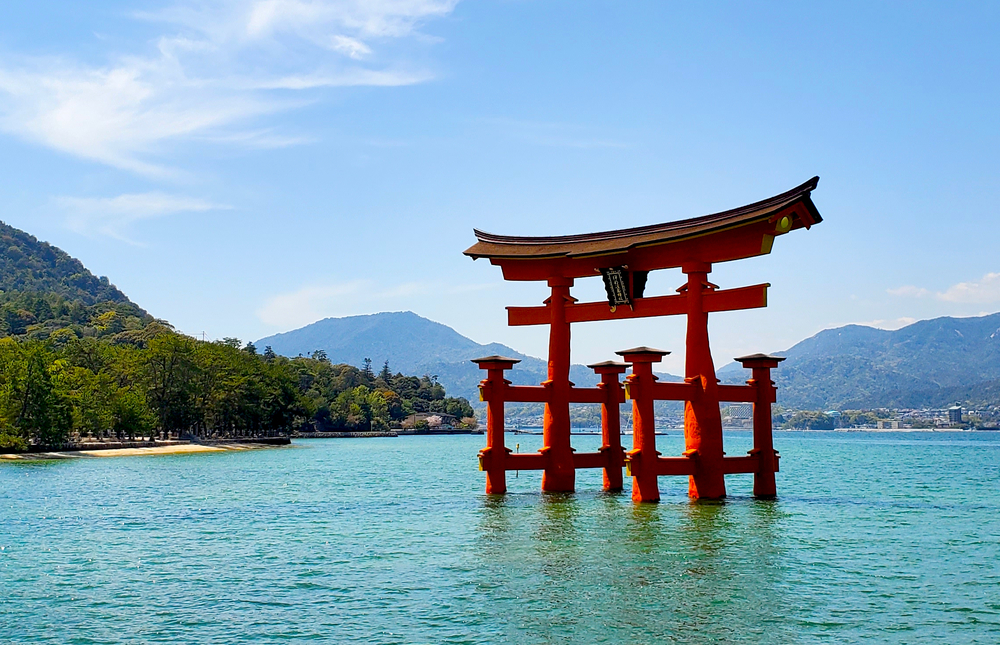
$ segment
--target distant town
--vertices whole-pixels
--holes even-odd
[[[972,430],[995,431],[1000,430],[1000,406],[983,409],[969,409],[956,405],[945,408],[904,409],[880,408],[865,410],[800,410],[776,406],[772,419],[775,430],[901,430],[943,431]],[[752,403],[735,403],[722,407],[723,425],[729,429],[752,429]],[[600,420],[593,417],[587,406],[580,406],[572,411],[573,426],[579,429],[600,427]],[[679,409],[674,412],[658,412],[656,419],[657,426],[663,428],[683,428],[683,412]],[[541,428],[542,414],[523,413],[510,418],[510,424],[516,428]],[[625,404],[621,411],[623,429],[631,427],[631,406]]]

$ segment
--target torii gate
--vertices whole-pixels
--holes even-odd
[[[754,374],[745,386],[718,385],[710,349],[708,331],[708,313],[766,307],[768,283],[722,290],[707,280],[713,264],[768,254],[776,237],[823,221],[809,196],[819,182],[815,177],[797,188],[763,201],[712,215],[648,226],[590,234],[549,237],[511,237],[475,231],[478,242],[464,252],[473,259],[484,258],[501,267],[505,280],[546,281],[552,292],[542,307],[508,307],[508,325],[549,325],[548,379],[538,386],[513,386],[503,376],[518,360],[497,356],[473,360],[488,373],[480,385],[481,399],[487,402],[487,447],[480,452],[480,467],[487,472],[486,493],[506,493],[505,471],[543,469],[542,491],[574,491],[576,468],[603,468],[605,489],[622,489],[622,465],[633,478],[634,501],[658,501],[658,475],[688,475],[690,497],[716,499],[726,496],[725,473],[754,473],[754,495],[773,498],[779,457],[772,444],[771,411],[775,390],[769,374],[782,358],[758,354],[737,359]],[[684,314],[687,318],[684,383],[658,383],[651,366],[669,352],[643,347],[619,351],[625,362],[605,362],[589,366],[603,379],[596,388],[579,388],[569,381],[571,323]],[[513,454],[504,445],[504,402],[544,402],[543,447],[535,454]],[[719,401],[753,402],[754,448],[746,457],[726,457],[724,451]],[[655,447],[653,400],[685,400],[685,451],[681,457],[660,457]],[[602,446],[598,453],[576,453],[571,446],[569,403],[602,403]],[[679,267],[688,279],[675,295],[646,297],[644,292],[648,271]],[[578,303],[569,293],[576,279],[599,276],[603,276],[609,302]],[[625,455],[621,446],[618,406],[628,398],[633,401],[633,449]],[[632,371],[623,389],[617,378],[631,365]]]

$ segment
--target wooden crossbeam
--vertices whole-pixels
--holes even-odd
[[[548,402],[551,395],[551,388],[544,385],[535,386],[513,385],[506,385],[499,393],[505,402],[534,402],[543,403]],[[604,403],[606,399],[606,391],[601,388],[582,388],[572,387],[569,391],[569,403]],[[496,393],[489,387],[487,381],[480,385],[480,400],[489,401]],[[625,402],[624,393],[619,393],[619,403]]]
[[[573,453],[573,463],[575,469],[590,468],[603,468],[608,465],[608,456],[604,453],[599,452],[597,453]]]
[[[505,458],[504,470],[544,470],[548,465],[548,459],[546,455],[541,453],[508,453]],[[608,455],[602,452],[594,453],[573,453],[573,465],[575,469],[602,468],[608,466]]]
[[[656,471],[657,475],[695,475],[697,464],[694,459],[687,457],[658,457],[656,460]]]
[[[747,402],[752,403],[756,402],[757,392],[757,388],[747,385],[718,385],[719,400],[726,402]]]
[[[689,457],[657,457],[655,464],[657,475],[694,475],[697,468],[697,461]],[[543,470],[549,465],[546,455],[539,453],[508,453],[505,458],[504,470]],[[723,470],[725,474],[750,473],[758,472],[760,465],[759,457],[755,455],[733,457],[727,456],[723,458]],[[574,469],[601,468],[607,467],[607,454],[599,453],[573,453]],[[774,471],[778,473],[778,460],[774,460]]]
[[[505,470],[544,470],[548,465],[548,460],[546,455],[538,453],[508,453],[504,460],[504,466]]]
[[[615,320],[672,315],[679,315],[687,313],[687,298],[685,294],[637,299],[631,308],[627,306],[619,306],[612,312],[607,302],[574,303],[565,305],[566,321],[570,323]],[[767,307],[767,283],[738,288],[703,292],[703,308],[707,313]],[[512,326],[545,325],[550,323],[549,307],[543,306],[533,307],[507,307],[508,315],[508,324]]]
[[[689,383],[666,382],[660,383],[658,382],[653,384],[653,400],[662,400],[689,401],[700,395],[702,391],[700,385]]]
[[[723,458],[723,471],[725,474],[748,473],[756,473],[760,471],[760,459],[758,455],[749,455],[747,456],[734,457],[727,456]],[[778,472],[778,461],[774,460],[774,472]]]
[[[542,386],[508,386],[504,388],[503,395],[505,401],[516,402],[544,402],[548,401],[550,394],[549,388]]]

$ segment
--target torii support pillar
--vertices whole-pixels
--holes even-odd
[[[767,499],[776,497],[775,472],[777,468],[778,453],[774,450],[771,419],[772,405],[776,400],[776,390],[770,378],[770,370],[777,367],[784,358],[762,354],[755,354],[735,359],[745,367],[752,370],[752,378],[746,383],[756,389],[756,397],[753,403],[753,440],[754,446],[749,454],[758,456],[758,469],[754,474],[753,493],[755,497]]]
[[[726,495],[722,425],[719,401],[718,383],[710,350],[708,330],[708,313],[704,305],[704,295],[718,288],[706,280],[712,265],[708,263],[695,262],[683,264],[682,271],[689,277],[686,285],[679,290],[687,297],[687,326],[685,368],[686,382],[700,388],[700,393],[685,403],[685,440],[686,454],[697,454],[698,466],[696,473],[689,477],[689,496],[693,498],[723,499]]]
[[[659,361],[670,352],[644,347],[639,347],[617,352],[626,362],[631,363],[633,372],[626,380],[626,390],[633,403],[633,449],[628,452],[629,470],[633,478],[632,496],[633,502],[658,502],[660,498],[658,487],[658,458],[660,454],[656,449],[653,386],[656,379],[652,372],[652,364]]]
[[[602,377],[597,387],[603,391],[604,397],[602,404],[602,445],[599,450],[606,458],[606,464],[603,470],[603,479],[604,489],[610,491],[620,491],[623,487],[622,469],[624,465],[624,450],[621,444],[621,437],[619,404],[624,400],[623,389],[619,381],[619,375],[623,374],[628,367],[628,363],[610,361],[587,365]]]
[[[509,370],[521,360],[499,356],[490,356],[472,360],[482,369],[487,370],[487,378],[480,383],[481,399],[487,402],[487,447],[479,452],[480,469],[486,471],[486,494],[506,494],[506,463],[507,453],[512,452],[504,445],[504,390],[511,383],[504,378],[504,371]]]
[[[548,280],[552,295],[545,303],[548,307],[550,330],[547,377],[543,385],[551,390],[545,403],[543,421],[543,445],[540,452],[546,456],[547,464],[542,477],[542,490],[549,492],[571,492],[575,490],[575,470],[572,447],[569,411],[571,383],[569,379],[570,365],[570,326],[566,318],[566,306],[574,301],[569,290],[575,281],[571,278],[553,277]]]

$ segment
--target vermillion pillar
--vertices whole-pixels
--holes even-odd
[[[711,263],[693,262],[682,265],[682,270],[688,277],[687,284],[681,289],[686,292],[687,306],[687,322],[685,380],[700,387],[700,392],[690,401],[685,403],[685,442],[687,451],[697,450],[697,473],[689,478],[689,495],[694,498],[720,499],[726,496],[723,462],[724,455],[721,416],[719,405],[718,383],[710,350],[708,331],[708,315],[703,305],[704,294],[716,288],[707,281],[707,276],[711,269]]]
[[[547,463],[542,479],[542,490],[552,492],[572,492],[575,488],[575,471],[571,443],[569,409],[570,388],[573,384],[569,381],[570,359],[570,325],[566,319],[566,305],[573,302],[569,291],[574,279],[557,277],[548,279],[548,284],[551,288],[551,296],[546,302],[550,319],[550,331],[547,380],[544,384],[549,390],[549,396],[544,408],[543,427],[543,448],[539,451],[546,455]]]
[[[785,360],[783,357],[756,354],[735,359],[741,363],[745,368],[752,369],[752,378],[746,383],[756,389],[756,398],[753,404],[753,437],[754,447],[749,454],[758,456],[758,468],[754,475],[753,493],[756,498],[774,498],[776,494],[775,473],[777,469],[777,453],[774,449],[771,417],[772,405],[776,400],[776,390],[770,376],[770,370],[777,367],[779,362]]]
[[[633,402],[633,449],[628,454],[630,470],[633,478],[632,499],[636,502],[658,502],[660,498],[657,479],[658,475],[658,466],[657,461],[660,453],[656,451],[653,385],[656,379],[652,372],[652,363],[661,361],[668,352],[645,347],[639,347],[616,352],[632,365],[632,373],[626,380],[626,392]]]
[[[499,356],[492,356],[473,360],[482,369],[487,369],[487,378],[480,383],[481,399],[487,402],[487,447],[479,452],[480,468],[486,472],[486,494],[502,494],[506,492],[506,456],[511,450],[505,447],[504,438],[505,427],[504,414],[504,389],[510,382],[504,379],[504,371],[512,368],[520,360]]]
[[[623,401],[622,387],[619,381],[619,375],[625,372],[628,365],[622,362],[607,361],[587,366],[601,376],[601,381],[597,386],[604,392],[604,399],[602,403],[602,445],[600,449],[606,460],[603,477],[604,490],[618,491],[623,488],[622,468],[624,464],[624,457],[621,436],[619,404]]]

